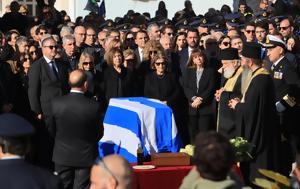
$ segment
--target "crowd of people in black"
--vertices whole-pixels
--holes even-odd
[[[253,12],[244,0],[240,0],[238,12],[233,12],[229,6],[223,5],[220,10],[212,8],[202,15],[196,15],[189,0],[185,1],[183,10],[176,12],[172,20],[168,19],[168,12],[163,1],[159,2],[158,10],[152,18],[148,12],[141,14],[130,9],[124,17],[118,17],[113,20],[105,19],[93,12],[84,17],[78,17],[73,23],[65,11],[57,11],[54,7],[55,1],[49,0],[48,4],[40,4],[40,14],[36,17],[29,16],[27,7],[14,1],[10,5],[10,12],[5,13],[0,20],[0,47],[0,113],[13,112],[30,121],[36,128],[37,132],[33,140],[33,152],[29,159],[39,165],[56,171],[64,179],[66,188],[70,185],[66,171],[76,171],[86,176],[97,147],[85,152],[93,155],[86,157],[86,162],[72,161],[71,146],[79,141],[72,141],[71,137],[83,135],[87,143],[80,143],[82,150],[87,150],[89,142],[100,140],[104,127],[95,128],[92,124],[100,123],[111,98],[139,96],[158,99],[172,108],[180,136],[184,144],[194,143],[195,137],[198,133],[215,130],[230,139],[240,135],[255,145],[252,161],[240,164],[247,185],[258,175],[257,168],[267,168],[287,174],[298,150],[300,140],[299,123],[297,117],[300,113],[300,16],[296,14],[300,6],[280,0],[260,0],[259,12]],[[74,130],[68,134],[67,128],[59,129],[69,124],[76,125],[89,125],[94,133]],[[72,96],[65,99],[60,97],[69,93],[84,93],[86,100]],[[85,114],[84,109],[91,114]]]

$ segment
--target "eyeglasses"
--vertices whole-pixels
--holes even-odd
[[[256,32],[253,30],[246,30],[246,31],[249,35],[250,33],[254,34]]]
[[[223,42],[221,43],[225,46],[227,46],[231,43],[227,42]]]
[[[94,63],[92,62],[83,62],[82,65],[87,66],[88,65],[92,65]]]
[[[48,32],[40,32],[39,35],[43,35],[48,34]]]
[[[51,50],[59,48],[56,46],[50,46],[52,45],[48,46],[43,46],[45,47],[47,47]]]
[[[164,66],[167,64],[164,62],[158,62],[154,64],[157,66],[161,66],[159,65]]]
[[[26,62],[31,59],[27,58],[24,58],[23,61]]]
[[[95,164],[100,166],[102,168],[113,177],[113,178],[116,182],[116,187],[117,187],[119,183],[117,178],[114,173],[110,170],[104,162],[104,161],[101,160],[103,159],[97,158],[95,162]]]
[[[151,51],[148,53],[153,54],[157,54],[157,51]]]
[[[37,54],[37,51],[31,51],[30,54],[32,55]]]
[[[286,30],[291,26],[289,25],[290,26],[280,27],[278,28],[281,30]]]
[[[126,38],[127,41],[133,41],[135,39],[133,38]]]
[[[175,34],[173,33],[166,33],[167,35],[172,36]]]

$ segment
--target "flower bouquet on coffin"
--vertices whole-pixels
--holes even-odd
[[[246,140],[241,137],[237,137],[232,139],[231,138],[230,142],[233,146],[235,150],[236,161],[237,163],[245,161],[249,161],[249,160],[253,159],[251,152],[255,146],[254,144],[250,143]]]

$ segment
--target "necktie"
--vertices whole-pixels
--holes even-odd
[[[56,62],[52,61],[50,62],[49,63],[49,64],[52,70],[53,74],[55,78],[56,79],[60,78],[58,76],[58,74],[55,63]]]

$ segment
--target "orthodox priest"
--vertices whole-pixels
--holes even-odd
[[[220,58],[222,63],[222,67],[219,71],[222,75],[222,80],[225,80],[223,87],[216,91],[215,95],[215,99],[219,102],[218,110],[217,129],[218,131],[230,139],[236,137],[235,116],[234,111],[228,107],[228,101],[233,98],[242,98],[241,85],[241,78],[243,69],[240,64],[240,58],[237,49],[233,48],[227,48],[220,51]]]
[[[250,68],[252,71],[252,75],[249,83],[245,90],[245,93],[241,99],[237,98],[231,99],[228,104],[230,108],[235,109],[237,131],[239,135],[247,140],[255,146],[251,153],[253,158],[248,162],[240,164],[245,180],[246,184],[250,184],[250,182],[254,180],[254,178],[259,177],[258,168],[268,169],[278,171],[278,155],[277,150],[278,146],[277,144],[280,140],[279,129],[276,119],[275,94],[273,82],[267,70],[262,67],[261,52],[261,46],[256,43],[249,42],[244,44],[241,61],[244,66]]]

